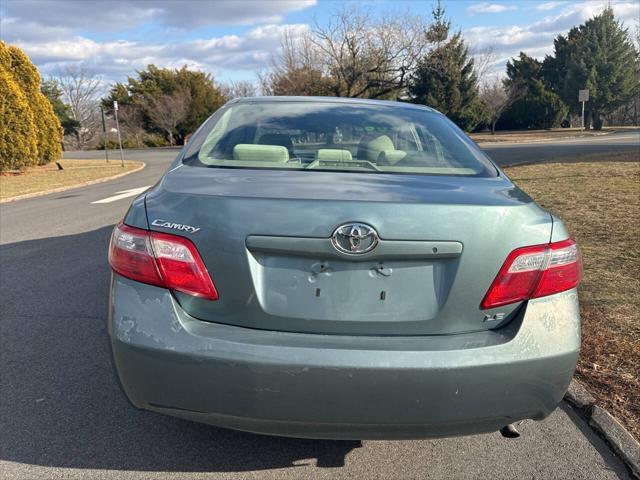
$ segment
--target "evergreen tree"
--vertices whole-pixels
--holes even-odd
[[[585,24],[571,29],[566,37],[559,35],[554,42],[554,56],[546,56],[542,70],[542,76],[550,88],[561,97],[574,114],[580,113],[581,105],[578,101],[578,90],[588,88],[590,97],[586,104],[585,121],[587,128],[591,122],[596,129],[602,128],[602,116],[610,113],[640,94],[639,61],[639,53],[635,48],[630,34],[615,18],[611,7],[606,7],[602,13],[588,20]]]
[[[48,99],[52,106],[54,112],[64,130],[64,135],[75,135],[77,131],[80,127],[80,123],[71,116],[71,108],[61,100],[62,94],[57,82],[52,79],[45,81],[43,81],[40,88],[43,95]]]
[[[440,0],[438,0],[437,4],[432,10],[432,15],[433,21],[427,33],[426,37],[429,42],[434,43],[439,47],[448,37],[449,31],[452,23],[447,19],[445,10]]]
[[[13,77],[11,70],[11,57],[8,48],[4,42],[0,41],[0,171],[20,169],[35,164],[38,158],[37,141],[36,143],[37,134],[32,111],[25,95]]]
[[[111,111],[114,99],[122,105],[131,105],[141,110],[147,131],[162,131],[153,121],[147,110],[150,103],[162,97],[176,95],[182,92],[188,92],[190,99],[188,113],[185,119],[176,126],[175,139],[183,141],[185,136],[195,131],[200,125],[207,118],[226,101],[220,89],[215,85],[212,77],[206,73],[190,70],[186,66],[179,69],[160,68],[154,65],[148,65],[147,69],[137,72],[137,78],[133,77],[128,78],[127,84],[118,83],[113,86],[108,97],[102,100],[103,105],[107,111]]]
[[[479,91],[478,80],[475,74],[473,59],[469,57],[468,50],[460,31],[450,36],[450,22],[446,19],[443,7],[439,3],[432,13],[433,22],[427,34],[427,38],[435,44],[433,49],[419,61],[418,65],[410,81],[408,90],[411,102],[426,105],[434,108],[446,115],[459,126],[466,130],[472,130],[484,119],[484,112],[483,105],[479,98]]]
[[[518,128],[522,129],[539,128],[550,128],[558,126],[567,114],[568,108],[562,101],[559,96],[546,87],[542,74],[542,63],[535,59],[521,52],[518,58],[511,59],[507,64],[507,77],[504,81],[505,88],[515,100],[505,112],[498,124],[500,128]]]
[[[50,103],[40,91],[40,74],[27,55],[16,46],[11,45],[7,47],[10,58],[10,70],[16,83],[25,95],[33,114],[33,119],[36,129],[37,155],[37,163],[43,165],[60,158],[62,150],[62,128],[56,116]]]

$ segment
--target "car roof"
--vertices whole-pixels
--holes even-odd
[[[256,103],[279,102],[303,102],[326,103],[361,104],[376,106],[387,106],[397,108],[402,108],[426,110],[431,112],[440,113],[436,110],[427,106],[397,101],[379,100],[358,98],[338,97],[314,96],[256,96],[254,97],[243,97],[232,100],[228,103]]]

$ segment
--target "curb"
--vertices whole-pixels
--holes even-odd
[[[70,185],[56,188],[44,191],[34,192],[2,199],[0,199],[0,204],[13,202],[15,201],[37,197],[83,187],[96,184],[102,183],[123,177],[130,174],[140,171],[146,167],[146,163],[140,161],[141,165],[132,170],[107,177],[97,179],[78,184]]]
[[[578,412],[586,419],[588,423],[611,447],[627,466],[631,471],[632,475],[640,480],[640,443],[609,413],[604,409],[595,404],[596,400],[581,383],[573,378],[565,395],[564,399],[577,408]]]

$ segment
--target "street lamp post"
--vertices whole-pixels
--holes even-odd
[[[124,166],[124,161],[123,150],[122,146],[121,135],[119,127],[118,114],[118,102],[114,100],[113,105],[115,118],[117,134],[118,138],[119,146],[121,161],[121,166],[125,167]]]

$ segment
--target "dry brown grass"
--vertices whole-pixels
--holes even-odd
[[[59,170],[55,163],[29,168],[22,172],[8,172],[0,175],[0,201],[16,196],[67,187],[78,186],[88,182],[130,171],[141,166],[141,162],[127,161],[122,167],[119,161],[112,161],[108,163],[98,160],[62,160],[58,162],[63,166],[64,170]]]
[[[626,425],[636,438],[640,438],[640,186],[640,163],[628,153],[616,156],[614,160],[636,160],[625,163],[613,162],[560,163],[511,167],[506,170],[509,176],[541,205],[563,219],[572,235],[581,247],[584,265],[584,278],[579,290],[583,327],[582,349],[576,376],[586,384],[601,404]]]

